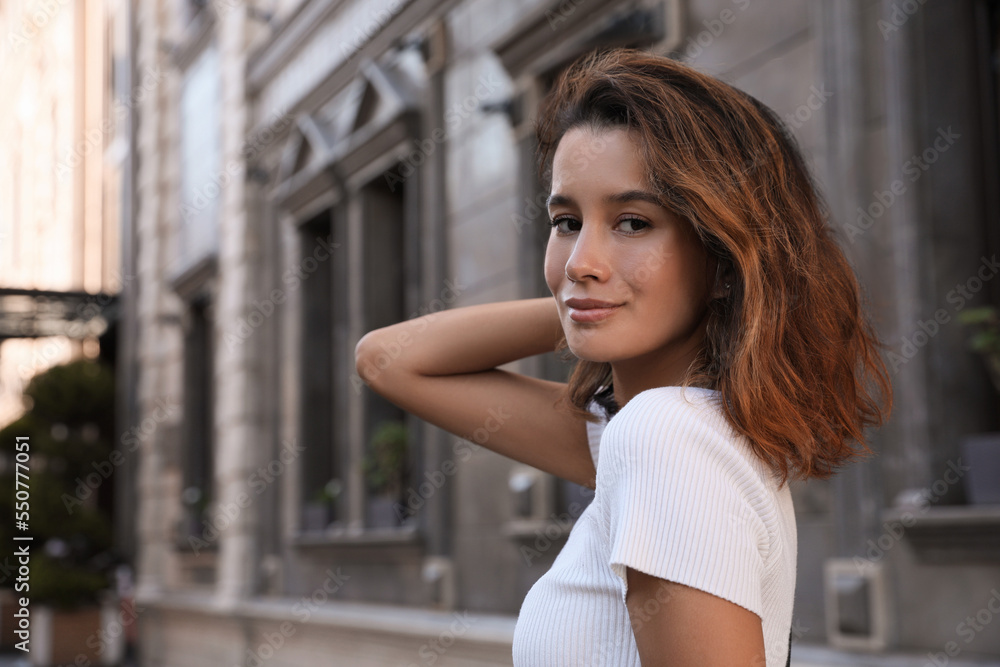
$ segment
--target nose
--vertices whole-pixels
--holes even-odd
[[[577,282],[589,277],[601,281],[607,280],[610,273],[610,267],[607,260],[607,239],[602,237],[600,226],[595,224],[582,224],[580,230],[575,236],[573,249],[567,260],[565,270],[566,275],[572,282]]]

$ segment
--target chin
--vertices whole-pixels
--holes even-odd
[[[593,358],[593,351],[591,346],[574,344],[572,340],[567,336],[567,349],[578,359],[590,361],[597,361],[598,359]]]
[[[597,345],[585,343],[581,344],[573,344],[573,341],[567,338],[568,348],[576,358],[586,361],[595,362],[611,362],[618,358],[614,353]]]
[[[609,362],[610,360],[603,356],[574,351],[570,348],[576,358],[582,361],[595,362],[593,363]]]

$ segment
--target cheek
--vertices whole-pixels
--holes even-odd
[[[620,254],[617,264],[622,278],[635,293],[660,292],[666,284],[670,283],[673,273],[677,271],[678,257],[667,248],[660,244],[637,246],[627,252]]]
[[[634,255],[623,261],[622,277],[634,293],[643,295],[642,303],[647,307],[674,313],[696,309],[704,297],[704,287],[700,271],[704,270],[694,258],[675,249],[659,248],[655,250],[649,249]]]
[[[565,254],[560,248],[558,243],[553,243],[550,241],[546,247],[544,262],[544,274],[547,285],[554,295],[565,277],[565,271],[566,259]]]

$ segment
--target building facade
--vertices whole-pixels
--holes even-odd
[[[0,346],[0,426],[10,424],[23,414],[22,392],[34,375],[78,357],[113,357],[114,347],[107,336],[103,352],[99,340],[114,326],[113,297],[128,278],[121,272],[120,223],[123,145],[128,135],[129,103],[123,84],[125,22],[115,19],[114,3],[100,1],[35,3],[17,0],[0,4],[0,34],[3,38],[0,84],[9,101],[0,110]]]
[[[122,514],[133,526],[143,665],[509,664],[514,621],[525,592],[548,568],[589,497],[586,490],[489,452],[489,435],[503,426],[503,406],[484,416],[482,428],[458,438],[407,415],[368,390],[354,369],[354,345],[366,331],[415,316],[483,302],[544,296],[545,195],[534,174],[532,123],[537,105],[562,67],[592,48],[625,44],[675,56],[754,95],[779,112],[796,134],[830,202],[834,228],[863,283],[877,327],[885,340],[897,399],[892,420],[871,437],[876,456],[825,482],[792,483],[800,535],[793,657],[817,645],[886,656],[900,652],[1000,657],[1000,634],[961,625],[1000,598],[1000,508],[968,503],[961,443],[970,434],[998,429],[997,401],[980,360],[967,350],[958,310],[998,301],[993,254],[1000,246],[997,218],[996,3],[985,0],[837,0],[562,0],[278,0],[271,2],[152,0],[134,5],[132,78],[162,71],[162,78],[134,109],[133,256],[136,278],[124,293],[135,378],[122,428],[142,424],[130,486],[136,502]],[[552,379],[565,379],[569,365],[552,354],[512,363],[510,369]],[[385,348],[387,364],[407,343]],[[379,467],[388,455],[405,463]]]

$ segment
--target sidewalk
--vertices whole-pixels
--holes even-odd
[[[797,644],[792,647],[791,667],[936,667],[926,653],[896,653],[877,655],[837,650],[824,646]],[[937,664],[949,667],[1000,667],[1000,659],[977,660],[958,656],[954,658],[946,658],[946,662]]]
[[[791,667],[930,667],[934,664],[929,660],[926,654],[897,654],[876,656],[838,651],[823,646],[793,645]],[[946,663],[949,667],[1000,667],[1000,660],[976,661],[970,660],[951,659]],[[27,659],[18,655],[0,654],[0,667],[30,667]]]

